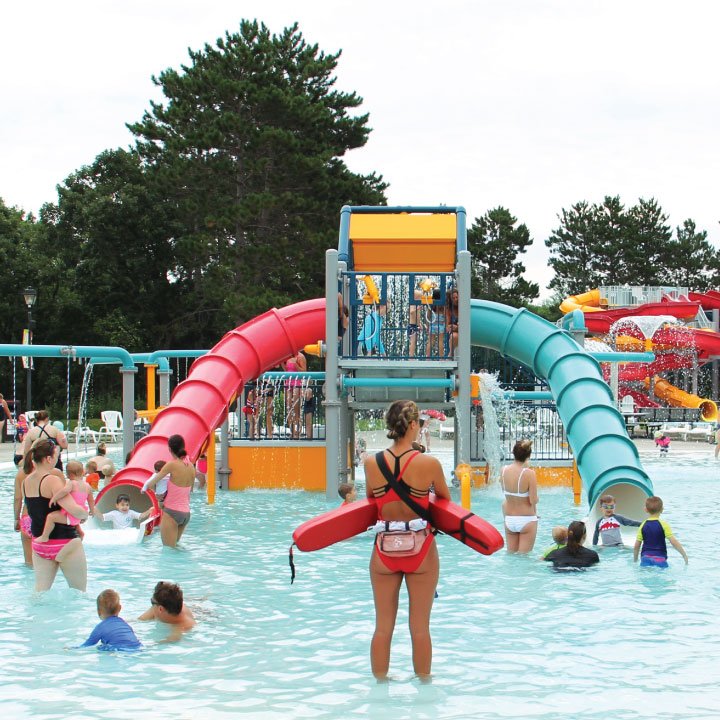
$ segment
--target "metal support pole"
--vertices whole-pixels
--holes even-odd
[[[170,390],[169,392],[171,370],[163,371],[158,369],[159,383],[159,402],[161,406],[167,406],[170,401]]]
[[[340,436],[341,416],[341,405],[338,392],[338,382],[339,378],[337,330],[338,324],[338,307],[337,292],[339,273],[338,250],[328,249],[326,253],[326,270],[325,277],[326,299],[326,375],[325,392],[326,440],[326,497],[330,500],[337,496],[338,479],[341,467],[341,440]]]
[[[220,488],[223,490],[229,490],[229,478],[232,472],[229,466],[229,423],[227,417],[221,426],[220,451],[220,466],[217,471],[218,476],[220,480]]]
[[[618,403],[619,381],[619,367],[617,363],[613,362],[610,366],[610,386],[612,394],[616,404]]]
[[[123,461],[132,450],[134,446],[134,397],[135,375],[137,372],[137,367],[127,368],[119,368],[122,376],[122,404],[123,426]]]
[[[26,400],[27,404],[26,411],[32,410],[32,380],[33,358],[28,355],[27,362],[27,368],[26,373],[27,377],[26,390]],[[28,344],[32,346],[32,310],[31,306],[27,306],[28,328]]]
[[[463,250],[458,253],[457,262],[457,285],[459,298],[458,313],[458,345],[455,351],[455,358],[457,362],[457,370],[456,385],[457,389],[456,404],[455,435],[457,439],[456,446],[455,466],[462,464],[470,464],[470,428],[471,388],[470,382],[471,366],[470,320],[471,282],[471,255],[469,251]]]

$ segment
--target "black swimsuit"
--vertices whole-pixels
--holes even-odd
[[[40,434],[44,434],[50,442],[57,446],[59,445],[55,437],[51,436],[47,431],[45,425],[42,426],[40,426],[40,433],[38,437],[39,440]],[[55,468],[63,471],[63,466],[61,457],[59,454]]]
[[[35,497],[27,497],[26,490],[23,480],[23,491],[25,504],[31,520],[31,533],[33,537],[40,537],[43,533],[47,515],[54,511],[50,509],[50,499],[41,495],[42,481],[50,475],[48,473],[41,478],[38,488],[39,495]],[[71,539],[79,537],[75,526],[56,523],[55,527],[49,537],[51,540]],[[53,508],[58,509],[57,504]]]

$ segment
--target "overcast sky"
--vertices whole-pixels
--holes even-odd
[[[35,213],[44,202],[57,200],[55,186],[106,148],[128,147],[133,141],[124,124],[140,119],[151,98],[159,98],[150,76],[188,61],[187,48],[198,49],[237,27],[241,18],[260,19],[275,33],[297,20],[306,39],[331,53],[341,49],[337,88],[361,95],[373,129],[367,146],[346,156],[347,164],[356,172],[379,171],[389,183],[388,203],[405,205],[442,204],[465,206],[470,220],[501,204],[527,224],[535,243],[525,259],[529,278],[546,285],[550,278],[544,240],[558,224],[557,213],[578,201],[600,202],[606,194],[619,194],[626,205],[655,196],[675,227],[690,216],[720,246],[719,174],[720,88],[717,44],[720,4],[712,0],[446,0],[429,3],[386,0],[204,0],[28,0],[4,4],[0,30],[3,109],[0,130],[0,195],[6,203]]]

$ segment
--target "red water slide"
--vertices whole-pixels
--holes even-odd
[[[720,292],[713,290],[711,290],[705,293],[698,293],[692,292],[688,293],[690,300],[701,304],[704,309],[720,309]]]
[[[178,434],[183,436],[189,457],[195,461],[210,435],[225,419],[229,403],[240,391],[244,383],[271,369],[306,345],[325,339],[325,298],[300,302],[281,309],[273,309],[227,333],[207,354],[194,362],[186,380],[175,388],[170,404],[157,415],[149,434],[138,442],[127,465],[114,476],[112,487],[130,481],[144,482],[152,474],[155,461],[170,459],[167,443],[169,435]]]
[[[585,313],[585,323],[590,331],[596,333],[607,333],[614,322],[629,316],[650,316],[669,315],[679,319],[694,319],[700,306],[700,302],[680,301],[667,301],[658,303],[648,303],[632,308],[627,308]]]

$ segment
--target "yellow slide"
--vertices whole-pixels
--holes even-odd
[[[699,408],[701,412],[701,419],[706,422],[717,422],[718,418],[718,409],[716,403],[709,399],[703,399],[698,396],[684,391],[655,375],[654,380],[654,393],[656,397],[665,401],[672,406],[676,407]],[[649,378],[644,381],[646,386],[649,390],[650,381]]]
[[[603,301],[600,295],[599,289],[595,289],[581,294],[567,297],[560,305],[560,310],[565,314],[569,313],[577,309],[579,309],[586,313],[595,312],[599,312],[607,310],[607,302],[603,305]]]

